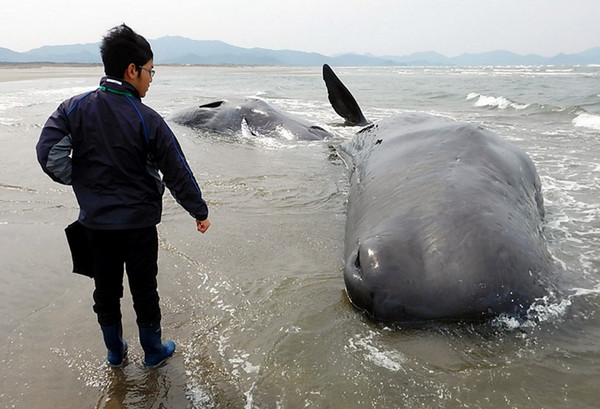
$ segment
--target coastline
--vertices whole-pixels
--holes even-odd
[[[4,82],[28,80],[48,78],[84,77],[96,73],[100,77],[104,75],[103,70],[103,65],[98,63],[64,63],[42,62],[25,62],[21,63],[7,62],[0,62],[0,82]],[[177,67],[186,68],[190,67],[213,68],[221,68],[225,69],[234,68],[246,68],[250,69],[263,68],[278,68],[278,66],[240,65],[230,64],[205,64],[198,65],[192,64],[160,64],[161,67]]]
[[[4,63],[0,62],[0,82],[4,82],[28,80],[44,78],[77,77],[89,76],[92,72],[97,70],[102,72],[102,64],[96,64],[60,63]],[[74,68],[70,70],[57,70],[57,68]],[[81,67],[81,72],[76,69]]]

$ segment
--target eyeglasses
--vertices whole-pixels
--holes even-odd
[[[138,68],[142,69],[148,72],[152,78],[153,78],[155,74],[155,70],[147,68],[142,66],[138,66]]]

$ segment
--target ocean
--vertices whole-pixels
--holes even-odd
[[[92,307],[92,280],[71,273],[71,264],[63,229],[77,217],[78,207],[70,188],[53,183],[39,168],[34,147],[45,120],[64,99],[97,87],[102,67],[6,67],[0,67],[0,289],[0,408],[290,408],[520,408],[525,409],[598,408],[600,392],[600,66],[434,67],[334,68],[371,121],[414,110],[483,126],[521,147],[534,161],[542,180],[546,209],[544,230],[551,253],[563,269],[562,291],[535,302],[525,323],[504,316],[484,324],[434,322],[418,325],[384,325],[355,310],[346,298],[342,274],[343,235],[348,184],[346,168],[334,148],[359,129],[344,126],[328,102],[320,67],[159,67],[144,102],[168,118],[179,110],[224,98],[254,96],[333,132],[333,140],[310,142],[238,135],[224,136],[171,124],[208,202],[212,226],[204,236],[196,232],[194,220],[166,193],[159,233],[159,290],[162,302],[164,339],[174,339],[178,350],[166,365],[156,370],[144,369],[128,287],[122,303],[124,334],[130,345],[128,365],[115,371],[104,363],[106,353]]]

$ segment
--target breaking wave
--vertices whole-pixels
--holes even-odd
[[[587,113],[582,113],[572,120],[573,125],[577,127],[587,128],[590,129],[600,131],[600,115],[596,115]]]
[[[469,93],[466,98],[468,100],[475,100],[474,106],[479,107],[484,107],[500,109],[513,109],[520,110],[528,108],[531,104],[521,104],[511,101],[503,96],[498,97],[482,95],[477,93]]]

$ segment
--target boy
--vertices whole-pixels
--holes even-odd
[[[197,230],[203,233],[209,228],[208,209],[200,190],[175,137],[161,116],[140,101],[147,92],[153,76],[153,55],[149,42],[124,24],[110,30],[101,43],[101,54],[106,76],[102,78],[99,89],[65,100],[46,122],[36,147],[38,160],[42,168],[55,182],[72,185],[80,208],[78,220],[84,227],[92,255],[93,274],[95,283],[94,306],[108,352],[107,358],[110,366],[121,367],[127,354],[127,343],[122,338],[120,300],[123,295],[123,265],[126,269],[139,329],[140,341],[145,353],[144,366],[156,367],[173,354],[176,345],[171,341],[161,342],[161,317],[156,277],[157,273],[158,242],[156,226],[160,221],[162,210],[162,195],[166,184],[179,204],[196,219]]]

